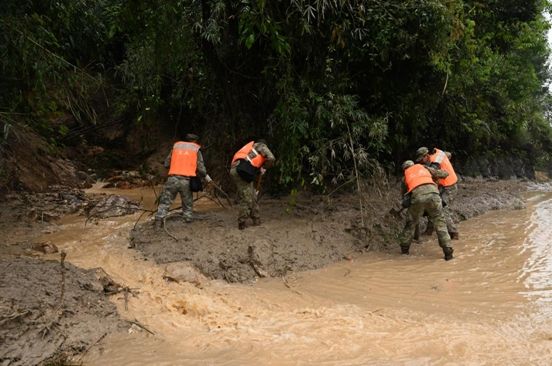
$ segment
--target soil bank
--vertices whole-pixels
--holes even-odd
[[[180,262],[193,266],[210,279],[225,279],[230,282],[247,282],[259,277],[285,276],[288,272],[315,269],[337,261],[351,259],[360,253],[372,250],[399,252],[397,239],[405,221],[405,211],[399,212],[398,187],[393,187],[388,195],[374,192],[364,197],[364,216],[360,214],[357,196],[352,194],[332,197],[324,196],[302,196],[291,199],[262,199],[260,204],[263,224],[242,230],[237,229],[237,208],[197,213],[194,223],[186,225],[177,211],[166,219],[166,230],[155,231],[151,222],[144,223],[131,232],[131,244],[146,257],[160,264]],[[527,182],[518,180],[496,181],[469,179],[460,184],[457,198],[451,207],[454,219],[460,221],[479,215],[490,210],[525,207],[520,194],[527,189]]]

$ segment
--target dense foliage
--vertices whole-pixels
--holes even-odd
[[[138,124],[160,124],[169,129],[198,132],[209,147],[210,165],[224,165],[233,152],[251,136],[265,136],[279,159],[279,180],[281,184],[320,184],[350,179],[352,174],[371,174],[376,159],[390,166],[411,155],[419,145],[438,146],[455,152],[460,163],[470,156],[514,154],[532,162],[547,161],[552,148],[552,137],[547,112],[548,90],[543,86],[548,77],[546,32],[549,27],[543,16],[549,5],[546,0],[370,0],[282,0],[5,0],[0,10],[0,121],[7,127],[21,116],[55,143],[91,126],[119,120],[129,129]],[[64,124],[60,117],[71,113],[78,126]]]

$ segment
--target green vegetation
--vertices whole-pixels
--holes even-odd
[[[10,124],[21,115],[39,132],[59,143],[92,125],[122,120],[127,131],[144,122],[159,121],[167,130],[196,131],[210,147],[210,165],[222,165],[249,135],[266,137],[278,156],[279,181],[283,185],[339,183],[357,174],[371,174],[376,159],[391,166],[410,156],[419,145],[436,145],[454,152],[459,165],[471,156],[515,155],[533,163],[547,164],[552,150],[552,135],[547,113],[549,94],[543,85],[548,76],[546,62],[549,52],[546,40],[547,24],[542,14],[550,7],[546,0],[487,0],[292,0],[288,1],[246,0],[56,0],[5,0],[0,10],[0,124]],[[66,125],[61,116],[70,114],[76,123]]]

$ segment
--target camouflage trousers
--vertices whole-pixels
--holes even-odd
[[[159,198],[159,203],[156,215],[156,219],[164,219],[167,215],[171,205],[176,197],[179,192],[182,202],[182,211],[183,217],[187,220],[192,220],[193,204],[193,196],[189,186],[190,180],[188,177],[178,176],[169,176],[165,184],[162,192]]]
[[[440,248],[452,247],[450,238],[443,213],[441,198],[437,192],[427,193],[417,195],[413,191],[411,201],[411,205],[408,210],[407,217],[407,221],[404,229],[400,236],[400,246],[404,248],[409,248],[417,225],[424,212],[429,216],[429,220],[436,229]]]
[[[254,186],[254,182],[249,183],[245,181],[241,178],[237,172],[235,166],[229,171],[232,179],[236,185],[238,194],[239,206],[238,223],[245,223],[248,218],[255,220],[260,220],[259,210],[256,191]]]
[[[442,201],[443,209],[443,216],[444,216],[447,228],[449,234],[458,233],[457,227],[452,218],[450,205],[454,200],[456,196],[458,189],[456,184],[449,187],[440,187],[439,189]],[[430,221],[428,223],[427,230],[432,230],[433,226]]]

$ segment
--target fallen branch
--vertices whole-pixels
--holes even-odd
[[[165,220],[167,218],[164,218],[162,224],[164,230],[167,235],[172,238],[176,241],[178,242],[178,238],[176,237],[168,231],[167,227],[166,229]]]
[[[136,320],[133,321],[127,321],[130,323],[135,325],[144,330],[153,335],[155,335],[156,334],[141,324]]]
[[[103,335],[88,347],[87,348],[80,356],[77,362],[77,364],[81,364],[84,357],[90,350],[93,347],[103,340],[107,335],[109,333],[105,332]]]
[[[91,215],[87,215],[87,217],[85,221],[85,227],[90,219],[95,217],[100,214],[108,211],[112,209],[113,208],[119,208],[137,211],[149,212],[150,213],[154,213],[157,211],[145,209],[138,207],[129,207],[117,205],[113,205],[101,211],[95,213]]]
[[[133,227],[133,230],[137,228],[136,227],[138,223],[143,216],[147,211],[143,211],[145,212],[142,212],[136,221]]]
[[[29,310],[27,310],[20,313],[14,313],[10,315],[6,316],[1,316],[0,325],[2,325],[7,322],[27,315],[31,314],[33,313]]]
[[[216,183],[212,182],[211,183],[216,190],[223,194],[223,195],[226,199],[230,207],[232,207],[233,206],[230,198],[228,194],[219,186]]]

